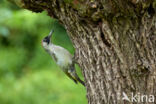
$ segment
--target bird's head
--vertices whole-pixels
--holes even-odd
[[[48,36],[47,36],[42,40],[42,44],[45,49],[51,42],[51,39],[53,31],[52,29],[51,31]]]

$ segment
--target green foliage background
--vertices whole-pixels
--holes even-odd
[[[55,20],[48,17],[45,12],[36,14],[26,10],[20,9],[14,5],[9,3],[5,0],[0,2],[0,104],[85,104],[87,103],[86,99],[86,95],[85,88],[79,84],[77,85],[64,74],[55,63],[51,58],[44,50],[41,45],[41,41],[50,31],[53,28],[55,32],[53,36],[53,43],[60,45],[69,50],[73,55],[74,49],[68,37],[64,28]],[[80,76],[82,77],[80,70],[77,66],[76,68]]]

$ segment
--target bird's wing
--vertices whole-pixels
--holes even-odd
[[[71,79],[77,84],[77,80],[68,72],[65,72],[67,76]]]
[[[55,54],[53,53],[51,53],[51,55],[54,61],[57,62],[58,60]]]

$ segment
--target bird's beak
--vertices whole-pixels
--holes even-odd
[[[52,36],[52,35],[54,31],[55,30],[51,30],[48,36],[49,38],[50,40]]]

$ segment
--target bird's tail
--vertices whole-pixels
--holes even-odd
[[[84,87],[85,85],[84,81],[82,81],[78,76],[77,81],[80,82]]]
[[[71,66],[69,71],[68,69],[68,73],[70,73],[72,77],[72,79],[74,79],[79,82],[84,86],[85,86],[85,85],[84,81],[81,80],[77,74],[73,63],[72,66]]]

